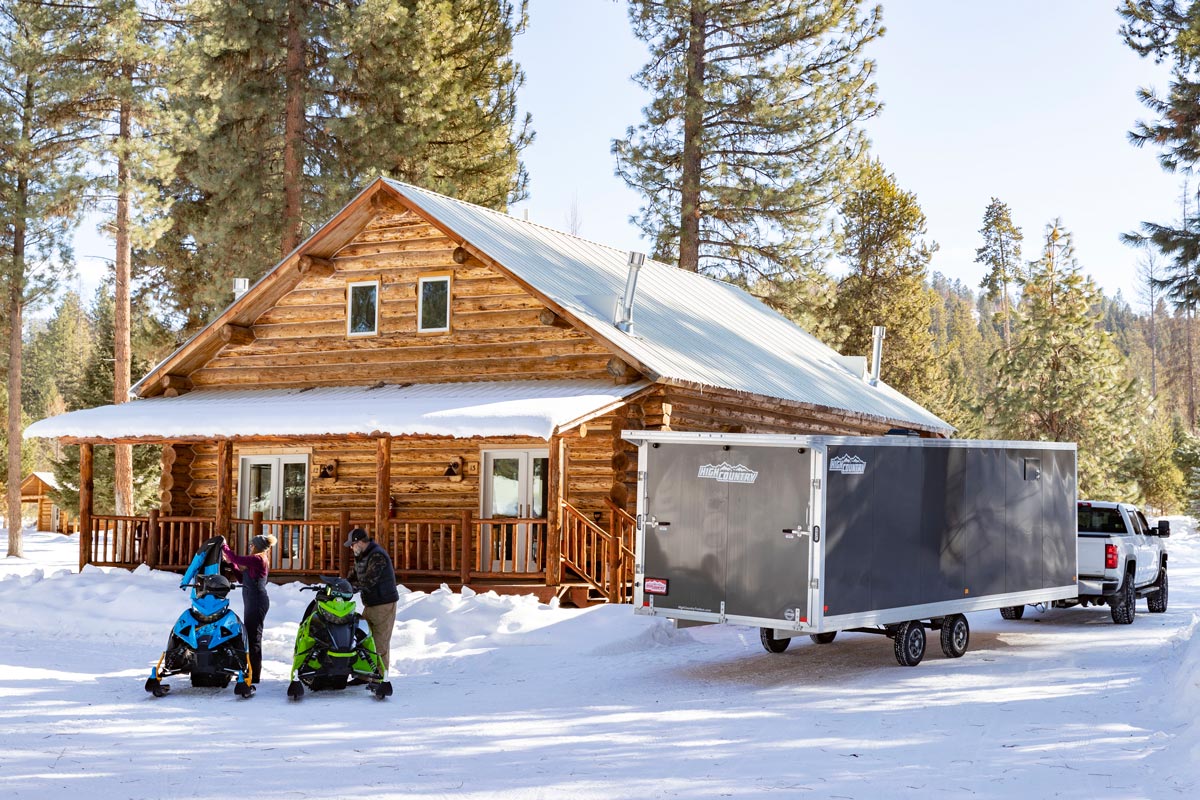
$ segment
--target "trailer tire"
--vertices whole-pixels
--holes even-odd
[[[1123,583],[1116,596],[1110,600],[1110,612],[1113,623],[1123,625],[1132,624],[1136,615],[1136,602],[1137,598],[1134,584],[1135,580],[1134,573],[1131,571],[1126,573]]]
[[[940,632],[940,642],[943,653],[949,658],[958,658],[965,654],[968,648],[970,636],[969,625],[965,616],[961,614],[955,614],[947,617],[943,620]]]
[[[810,634],[810,638],[814,643],[824,645],[832,643],[836,639],[837,631],[822,633]]]
[[[918,621],[908,621],[897,626],[894,635],[894,651],[897,662],[902,666],[912,667],[918,665],[923,658],[926,646],[926,638],[924,625]]]
[[[1164,562],[1160,570],[1159,576],[1155,584],[1158,590],[1147,597],[1148,609],[1150,613],[1163,613],[1167,611],[1168,599],[1168,584],[1167,567]]]
[[[1023,616],[1025,608],[1023,604],[1018,606],[1004,607],[999,610],[1003,619],[1010,620],[1020,620]]]
[[[790,638],[775,638],[773,632],[774,628],[760,627],[760,640],[765,650],[770,653],[777,654],[784,652],[788,647],[790,643]]]

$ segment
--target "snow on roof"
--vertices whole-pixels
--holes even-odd
[[[633,326],[627,334],[612,324],[614,305],[623,292],[628,272],[627,252],[393,180],[384,181],[411,202],[590,327],[595,332],[663,378],[750,393],[916,425],[936,432],[951,433],[954,427],[885,383],[872,386],[850,371],[838,353],[739,287],[648,259],[640,272],[633,308]]]
[[[429,435],[460,437],[491,436],[530,436],[548,439],[557,429],[616,403],[649,385],[643,382],[618,387],[607,381],[567,381],[559,380],[283,389],[197,390],[174,398],[156,397],[72,412],[38,421],[27,428],[24,437],[111,439],[142,437],[252,437],[256,435],[325,435],[354,434]]]
[[[32,474],[39,478],[44,484],[53,489],[59,489],[59,485],[53,473],[41,471],[34,471]]]

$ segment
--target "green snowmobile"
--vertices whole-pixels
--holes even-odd
[[[386,669],[378,655],[368,624],[357,611],[353,588],[346,579],[321,576],[322,584],[304,587],[301,591],[315,591],[317,595],[307,608],[297,633],[291,680],[287,692],[290,699],[300,700],[306,686],[313,691],[346,689],[347,685],[364,683],[378,700],[392,695],[392,686],[386,679]]]

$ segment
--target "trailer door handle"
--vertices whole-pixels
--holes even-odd
[[[820,526],[814,524],[812,534],[812,541],[815,543],[820,542],[821,534]]]

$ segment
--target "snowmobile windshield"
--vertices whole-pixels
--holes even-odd
[[[216,574],[214,575],[202,575],[197,579],[196,588],[196,594],[197,598],[209,597],[209,596],[221,599],[226,598],[232,587],[229,581],[223,576]]]
[[[318,605],[320,617],[327,622],[334,624],[345,624],[356,612],[356,605],[352,599],[333,598],[328,600],[322,600]]]
[[[185,588],[194,583],[197,576],[202,575],[214,575],[220,573],[221,551],[223,541],[222,537],[212,537],[201,545],[191,561],[180,582],[180,588]]]
[[[352,599],[354,592],[352,585],[346,580],[342,578],[331,578],[322,576],[322,580],[325,584],[322,591],[325,596],[329,598]]]

